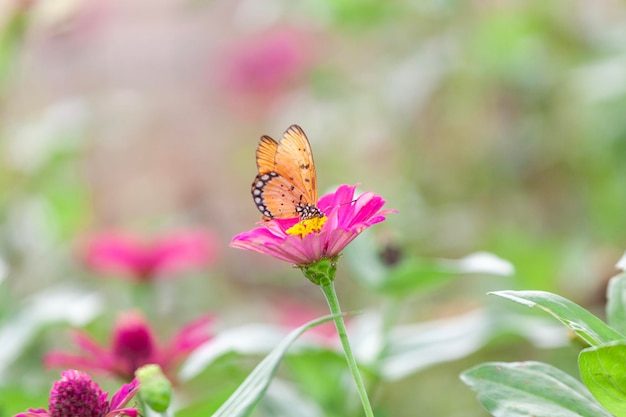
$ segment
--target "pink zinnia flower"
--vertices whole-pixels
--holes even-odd
[[[139,281],[149,281],[157,277],[165,275],[174,275],[194,268],[198,268],[206,265],[213,261],[216,255],[216,246],[214,236],[204,232],[179,232],[153,241],[149,243],[144,243],[132,237],[118,233],[105,233],[94,237],[87,243],[84,257],[86,264],[96,271],[104,273],[121,273]]]
[[[139,411],[135,407],[124,408],[138,391],[138,383],[135,379],[130,383],[122,386],[113,396],[109,402],[107,393],[102,391],[98,384],[93,381],[88,374],[75,370],[67,370],[61,373],[61,379],[55,382],[50,392],[48,409],[30,409],[23,413],[17,414],[13,417],[66,417],[70,416],[83,417],[118,417],[123,415],[134,417],[139,416]]]
[[[114,327],[111,337],[111,346],[107,348],[100,345],[84,332],[76,329],[74,333],[74,341],[81,350],[81,354],[71,354],[57,351],[49,352],[44,359],[45,365],[49,367],[76,367],[93,371],[102,371],[129,381],[134,377],[135,370],[146,364],[158,364],[166,375],[171,379],[175,380],[175,368],[189,353],[202,344],[212,339],[213,335],[210,328],[212,317],[205,316],[184,326],[166,346],[159,346],[153,335],[153,332],[143,316],[138,312],[131,311],[120,316]]]
[[[324,258],[331,259],[337,257],[346,246],[362,232],[374,224],[384,221],[385,215],[397,211],[392,209],[382,210],[386,200],[371,192],[366,192],[354,199],[355,186],[342,185],[333,193],[327,194],[319,199],[317,206],[321,212],[325,213],[325,220],[318,231],[315,227],[300,234],[291,234],[294,226],[298,226],[302,223],[299,218],[287,219],[275,219],[264,222],[259,222],[259,227],[235,236],[231,241],[230,246],[269,255],[299,266],[304,266],[312,264]]]

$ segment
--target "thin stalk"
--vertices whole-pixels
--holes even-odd
[[[320,286],[326,298],[331,314],[336,315],[334,321],[345,355],[349,368],[355,382],[365,413],[366,417],[374,417],[374,413],[370,404],[366,389],[350,346],[344,321],[339,303],[332,280],[325,280]]]

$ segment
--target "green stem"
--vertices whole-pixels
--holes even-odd
[[[338,299],[335,290],[333,282],[329,279],[321,281],[320,286],[325,296],[332,315],[337,315],[334,320],[337,331],[340,338],[348,365],[356,385],[365,413],[366,417],[374,417],[373,411],[371,407],[365,386],[349,343],[347,333]]]

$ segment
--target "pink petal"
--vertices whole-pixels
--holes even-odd
[[[101,360],[110,354],[109,352],[101,346],[85,332],[78,330],[73,330],[73,336],[74,342],[85,352],[89,354],[93,357]]]
[[[130,417],[136,417],[140,415],[138,410],[134,408],[125,408],[121,409],[114,409],[110,411],[110,412],[106,414],[106,417],[118,417],[122,415],[126,415]]]
[[[292,239],[289,239],[280,244],[271,243],[264,246],[266,253],[283,260],[296,265],[306,263],[309,259],[306,252],[303,249],[299,242]]]
[[[337,229],[332,231],[329,237],[328,245],[327,250],[327,256],[332,257],[340,254],[343,249],[359,234],[345,230]]]
[[[212,236],[206,233],[198,232],[183,232],[167,237],[156,243],[148,250],[149,257],[154,264],[154,268],[160,273],[176,273],[190,268],[203,266],[214,260],[216,256],[216,244]]]
[[[111,412],[115,411],[124,406],[132,399],[137,392],[139,388],[139,381],[135,378],[130,383],[122,385],[122,387],[115,393],[111,399],[110,406]]]
[[[130,238],[116,233],[107,233],[94,237],[87,245],[85,253],[85,260],[87,264],[95,270],[107,273],[121,272],[135,274],[142,274],[146,267],[145,249],[141,244]]]
[[[374,215],[384,206],[385,202],[382,198],[372,193],[365,193],[357,199],[355,206],[356,215],[352,219],[351,223],[356,223],[363,222]]]
[[[50,416],[47,410],[41,408],[39,409],[29,409],[28,411],[21,413],[15,415],[14,417],[50,417]]]
[[[111,372],[112,367],[96,359],[91,359],[79,356],[56,351],[51,351],[46,354],[43,359],[44,365],[48,368],[76,368],[85,370],[102,371]]]
[[[176,357],[187,354],[195,349],[199,346],[211,340],[214,336],[211,325],[213,324],[214,318],[210,315],[206,315],[186,325],[180,330],[164,350],[167,356]]]
[[[330,193],[323,196],[319,198],[318,202],[318,206],[321,210],[325,212],[336,206],[345,205],[350,203],[353,199],[354,193],[356,189],[357,185],[352,186],[346,185],[341,185],[334,193]]]

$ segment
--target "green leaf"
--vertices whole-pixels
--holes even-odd
[[[490,293],[496,295],[509,299],[532,308],[536,306],[552,315],[576,333],[582,339],[593,346],[609,343],[615,341],[624,339],[624,336],[607,325],[601,320],[587,310],[573,302],[563,297],[552,293],[540,291],[499,291]]]
[[[506,276],[513,275],[514,269],[511,263],[490,253],[484,252],[473,253],[458,259],[441,259],[410,257],[403,258],[395,265],[385,265],[382,260],[376,243],[369,234],[365,234],[355,241],[344,251],[345,259],[353,271],[356,279],[365,286],[375,291],[390,295],[404,297],[426,288],[466,275],[472,274]]]
[[[462,381],[478,394],[478,399],[481,403],[493,416],[501,417],[611,417],[610,413],[603,409],[595,400],[584,385],[569,375],[547,364],[536,362],[520,362],[512,363],[494,362],[479,365],[461,374]]]
[[[588,348],[582,351],[579,356],[579,367],[582,380],[597,400],[599,402],[612,413],[619,417],[626,416],[626,342],[619,342],[608,345],[597,347]]]
[[[320,318],[309,322],[292,331],[271,353],[262,360],[246,379],[221,407],[213,414],[213,417],[233,417],[248,416],[262,397],[270,384],[284,355],[295,340],[307,330],[317,325],[333,320],[337,316],[331,315]]]
[[[470,355],[494,339],[504,335],[518,335],[527,339],[536,346],[543,348],[554,348],[558,346],[566,346],[571,343],[564,328],[557,323],[547,318],[542,318],[506,311],[477,310],[453,317],[414,324],[394,326],[389,333],[386,346],[379,355],[378,364],[380,375],[386,380],[397,380],[435,364],[455,360]]]
[[[622,273],[610,279],[607,292],[607,299],[608,299],[606,308],[607,320],[612,327],[624,334],[626,334],[626,273]]]
[[[0,26],[0,87],[4,84],[15,64],[17,55],[25,37],[29,19],[28,6],[19,5],[18,2],[15,2],[16,6],[11,10],[7,21],[4,26]]]

